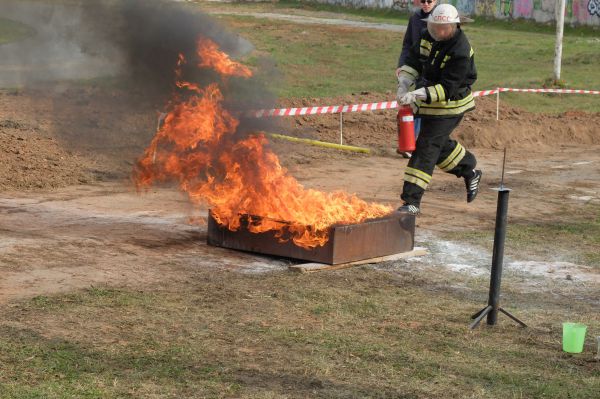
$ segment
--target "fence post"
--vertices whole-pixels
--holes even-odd
[[[340,145],[343,145],[343,112],[340,112]]]
[[[496,99],[496,119],[498,122],[499,118],[499,104],[500,88],[497,88]]]
[[[554,63],[554,81],[560,81],[561,71],[562,45],[563,39],[564,21],[564,17],[566,4],[566,0],[560,0],[555,3],[556,29],[555,56]]]

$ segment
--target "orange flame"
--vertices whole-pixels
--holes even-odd
[[[209,40],[199,40],[197,47],[197,52],[201,59],[201,61],[198,65],[199,67],[215,69],[221,76],[236,76],[248,78],[248,77],[252,76],[252,72],[245,66],[231,60],[227,55],[219,50],[217,44]]]
[[[283,241],[288,234],[295,244],[308,249],[325,244],[328,238],[328,228],[334,224],[350,224],[385,215],[393,211],[390,207],[379,204],[370,204],[353,195],[342,192],[326,193],[311,189],[306,189],[281,166],[278,157],[268,146],[268,142],[263,132],[243,138],[235,136],[239,121],[222,106],[223,96],[217,84],[213,83],[204,88],[187,82],[179,81],[178,86],[194,92],[187,100],[171,104],[171,109],[159,130],[137,165],[134,177],[139,188],[163,181],[176,181],[194,204],[208,204],[212,209],[213,215],[218,223],[232,230],[237,230],[241,225],[243,216],[251,218],[247,229],[255,233],[273,231]],[[215,43],[205,40],[198,45],[204,64],[216,67],[217,63],[202,50],[208,48],[218,61],[226,60],[232,68],[225,71],[250,71],[246,68],[229,60],[226,55],[217,51]],[[185,61],[181,56],[179,66]]]

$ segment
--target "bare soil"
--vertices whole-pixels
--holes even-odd
[[[0,96],[0,187],[2,191],[0,202],[0,301],[74,289],[102,283],[130,287],[160,285],[166,277],[174,281],[184,281],[187,275],[179,266],[185,262],[187,271],[195,267],[224,268],[251,272],[286,269],[287,261],[207,247],[205,243],[205,226],[190,224],[190,217],[204,214],[205,210],[192,211],[186,199],[174,189],[158,188],[147,194],[137,194],[127,179],[133,164],[155,129],[157,111],[153,104],[140,100],[136,106],[114,106],[124,99],[118,89],[69,87],[59,93],[40,90],[16,92],[4,91]],[[496,195],[490,188],[498,186],[501,174],[502,148],[508,147],[506,182],[511,189],[511,222],[559,222],[596,217],[600,198],[600,137],[595,133],[600,114],[567,113],[555,116],[531,114],[501,104],[501,121],[495,121],[495,99],[481,98],[476,111],[466,116],[455,136],[475,153],[484,172],[483,191],[473,204],[466,204],[463,182],[438,171],[423,204],[423,213],[418,220],[419,241],[424,246],[433,237],[458,231],[489,231],[493,229]],[[364,199],[398,205],[405,161],[395,153],[395,111],[378,111],[344,115],[344,143],[375,149],[372,156],[274,140],[273,146],[290,172],[306,186],[326,190],[342,189],[359,194]],[[323,115],[282,120],[277,132],[335,142],[339,140],[339,115]],[[342,98],[284,101],[281,106],[326,105],[365,103],[389,99],[389,94],[363,93]],[[564,260],[551,239],[545,245],[549,259]],[[596,286],[598,271],[585,269],[587,283]],[[577,268],[586,266],[574,264],[569,273],[577,277]]]
[[[75,84],[64,84],[50,88],[20,89],[0,89],[0,100],[0,190],[20,190],[62,187],[99,181],[127,178],[134,162],[154,133],[159,108],[142,96],[120,88],[116,89],[92,85],[79,86]]]
[[[477,98],[475,111],[466,114],[464,120],[454,133],[455,138],[468,147],[491,149],[526,149],[538,152],[543,150],[555,151],[569,145],[589,145],[600,144],[597,125],[600,121],[600,113],[590,113],[571,111],[556,115],[530,113],[511,106],[501,100],[498,114],[499,120],[496,120],[496,97],[492,96]],[[387,150],[394,147],[396,138],[395,131],[395,110],[350,113],[344,115],[343,124],[344,139],[347,144]],[[308,135],[315,134],[324,141],[339,142],[339,115],[326,114],[324,115],[299,117],[294,119],[294,127],[300,131],[304,130]],[[282,107],[301,107],[317,105],[346,105],[390,101],[394,100],[392,93],[357,93],[350,96],[324,99],[319,98],[288,100],[282,102]]]
[[[67,86],[59,89],[0,90],[0,154],[3,162],[0,166],[0,190],[12,190],[64,187],[70,185],[128,177],[133,164],[153,135],[161,106],[120,89],[108,89],[100,87]],[[501,103],[500,120],[496,120],[496,98],[478,98],[476,111],[467,114],[453,136],[469,148],[492,150],[510,149],[509,163],[518,161],[520,152],[545,154],[598,145],[600,141],[596,126],[600,125],[600,113],[595,114],[571,111],[558,115],[532,114]],[[370,148],[379,156],[396,158],[394,150],[396,143],[395,110],[349,113],[343,116],[343,140],[345,144]],[[340,140],[339,115],[327,114],[290,118],[281,118],[276,132],[298,137],[305,137],[336,143]],[[372,103],[394,99],[390,93],[361,93],[337,98],[282,100],[278,106],[291,107]],[[296,154],[288,153],[283,143],[277,143],[283,162],[292,165],[300,161],[297,154],[309,157],[320,154],[320,150],[310,147],[288,146]],[[352,155],[328,150],[328,157],[352,159]]]

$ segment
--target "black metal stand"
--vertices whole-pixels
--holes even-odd
[[[523,327],[528,327],[524,323],[499,306],[501,277],[503,264],[504,247],[506,232],[508,204],[510,189],[504,188],[502,183],[498,191],[498,199],[496,219],[494,241],[490,286],[488,305],[484,308],[472,316],[473,322],[470,326],[470,329],[474,329],[486,315],[488,325],[496,325],[498,313],[500,311]]]

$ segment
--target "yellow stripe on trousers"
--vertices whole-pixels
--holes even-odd
[[[426,190],[431,180],[431,175],[417,169],[409,167],[405,169],[404,181],[412,183]]]
[[[459,143],[457,143],[456,146],[449,156],[436,165],[443,171],[447,172],[455,168],[464,157],[466,153],[466,151],[463,146]]]

